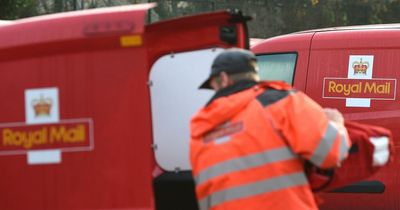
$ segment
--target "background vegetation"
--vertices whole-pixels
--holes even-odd
[[[296,31],[327,27],[368,24],[395,23],[400,21],[400,0],[188,0],[184,1],[180,0],[0,0],[0,19],[7,20],[11,20],[38,15],[68,11],[86,9],[100,7],[152,2],[157,2],[158,7],[151,11],[150,16],[151,21],[157,21],[184,15],[216,10],[236,8],[242,10],[244,14],[252,16],[254,20],[249,23],[251,37],[265,38]]]

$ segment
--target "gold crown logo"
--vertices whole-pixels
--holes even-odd
[[[32,100],[32,106],[34,110],[35,114],[36,117],[45,116],[50,116],[50,112],[52,104],[52,99],[50,98],[44,98],[43,95],[40,95],[40,97],[41,98]]]
[[[363,63],[362,58],[360,58],[360,61],[357,61],[353,62],[352,66],[354,71],[354,75],[359,74],[367,75],[365,74],[367,74],[367,70],[369,66],[369,63],[365,61]]]

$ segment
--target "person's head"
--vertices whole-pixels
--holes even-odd
[[[214,60],[212,66],[210,75],[206,81],[199,88],[219,90],[223,88],[227,87],[239,81],[246,80],[259,81],[259,78],[256,63],[257,59],[255,55],[250,51],[236,48],[231,48],[220,53]]]

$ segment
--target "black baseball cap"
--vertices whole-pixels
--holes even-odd
[[[242,49],[236,48],[232,48],[225,50],[218,55],[214,60],[211,68],[211,72],[207,80],[203,82],[199,89],[213,89],[210,85],[210,81],[213,77],[218,75],[222,72],[226,72],[228,75],[233,74],[245,72],[252,72],[250,71],[256,72],[256,70],[252,64],[252,61],[257,61],[256,56],[250,51]]]

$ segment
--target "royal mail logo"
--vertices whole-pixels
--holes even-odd
[[[331,78],[327,77],[329,78],[324,78],[324,91],[323,98],[335,98],[339,99],[354,98],[364,98],[380,100],[395,100],[395,95],[396,79],[365,79],[359,80],[343,78]]]
[[[51,98],[45,98],[42,94],[39,99],[33,99],[32,102],[32,107],[34,110],[35,117],[46,117],[50,116],[51,106],[52,108],[52,103],[53,103]]]
[[[93,122],[91,118],[68,119],[60,120],[59,88],[55,87],[44,88],[26,89],[24,94],[25,102],[25,122],[7,123],[0,124],[0,156],[7,155],[14,155],[27,154],[27,163],[32,165],[41,164],[58,164],[62,162],[62,152],[69,152],[92,151],[94,148],[94,141]]]
[[[62,151],[85,151],[92,150],[93,146],[92,129],[92,121],[89,119],[76,119],[74,120],[60,121],[59,123],[34,125],[27,125],[23,123],[5,124],[0,124],[0,155],[5,154],[19,154],[34,150],[54,149],[56,148]]]
[[[365,62],[364,60],[364,63],[361,57],[360,60],[361,61],[354,61],[352,65],[354,71],[354,75],[360,74],[363,75],[367,75],[367,71],[369,66],[369,62]]]
[[[207,134],[204,138],[204,143],[208,143],[213,141],[216,142],[223,142],[221,141],[217,141],[223,139],[225,136],[228,140],[230,138],[229,136],[236,134],[242,131],[243,131],[243,122],[239,122],[231,123],[227,122],[229,123],[224,124]]]
[[[25,105],[26,119],[26,123],[30,124],[51,123],[57,122],[60,120],[59,115],[59,111],[58,88],[39,88],[37,89],[29,89],[25,91]]]
[[[397,80],[389,78],[373,78],[373,66],[374,56],[370,55],[349,55],[348,73],[347,78],[331,77],[325,77],[323,83],[323,98],[345,99],[347,107],[370,107],[370,100],[395,100]]]

